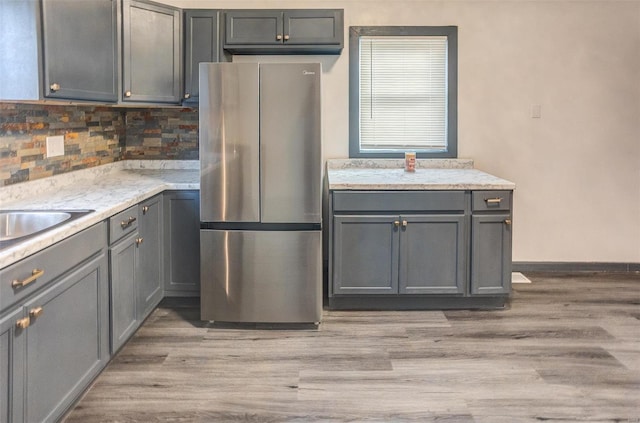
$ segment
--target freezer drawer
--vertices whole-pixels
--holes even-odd
[[[243,231],[201,230],[201,320],[229,322],[309,323],[320,322],[322,309],[322,286],[321,231]]]

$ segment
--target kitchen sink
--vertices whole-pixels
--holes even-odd
[[[4,211],[0,210],[0,249],[25,240],[32,236],[66,223],[92,212],[94,210],[8,210]]]

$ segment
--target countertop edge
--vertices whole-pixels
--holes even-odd
[[[174,183],[160,180],[157,184],[142,193],[135,194],[127,197],[109,207],[100,209],[68,223],[44,232],[29,239],[0,251],[0,270],[12,265],[59,242],[103,221],[120,212],[145,200],[165,191],[176,190],[199,190],[199,183],[191,182],[182,182]],[[90,206],[86,209],[95,209]]]

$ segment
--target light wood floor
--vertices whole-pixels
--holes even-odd
[[[509,310],[489,311],[326,312],[319,330],[292,330],[215,327],[200,321],[197,302],[165,300],[112,362],[70,414],[65,422],[271,422],[356,421],[393,422],[413,421],[510,423],[534,421],[583,422],[640,422],[640,274],[526,274],[534,283],[514,285],[513,299]]]

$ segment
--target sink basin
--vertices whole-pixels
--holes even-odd
[[[29,237],[67,222],[92,212],[92,210],[9,210],[7,211],[0,211],[0,247],[4,247],[24,240]]]

